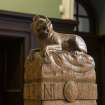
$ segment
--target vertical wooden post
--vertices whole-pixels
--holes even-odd
[[[59,10],[62,10],[59,12],[62,12],[61,17],[64,19],[74,19],[73,14],[74,16],[74,0],[62,0],[61,8],[63,8]]]

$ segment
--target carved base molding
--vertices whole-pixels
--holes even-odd
[[[25,101],[24,105],[97,105],[95,100],[78,100],[74,102],[69,103],[62,100],[50,101],[44,101],[40,102],[36,101],[38,102],[34,101],[26,100]]]
[[[68,103],[64,101],[44,101],[42,105],[96,105],[96,101],[92,100],[87,100],[89,101],[85,100],[82,101],[79,100],[71,103]]]

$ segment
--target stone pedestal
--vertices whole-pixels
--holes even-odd
[[[25,77],[24,92],[24,105],[97,105],[96,103],[97,95],[97,91],[96,76],[94,68],[91,69],[83,72],[81,70],[85,69],[81,67],[80,70],[82,72],[76,72],[72,70],[68,69],[67,70],[63,68],[61,69],[59,69],[53,65],[48,63],[45,63],[40,55],[39,51],[35,51],[37,50],[33,51],[32,51],[27,58],[25,64],[25,74],[24,79]],[[66,65],[61,65],[64,66]]]

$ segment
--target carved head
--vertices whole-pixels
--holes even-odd
[[[42,40],[47,38],[51,31],[52,29],[53,31],[53,28],[51,22],[47,17],[41,16],[34,16],[33,19],[32,28],[34,33],[35,32],[38,36],[38,38]]]

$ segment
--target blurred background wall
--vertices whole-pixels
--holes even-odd
[[[6,10],[19,12],[26,13],[39,14],[43,15],[47,15],[49,17],[60,18],[59,5],[61,4],[61,0],[0,0],[0,10]],[[90,1],[95,9],[95,10],[97,14],[96,18],[97,18],[98,25],[98,29],[97,29],[100,35],[101,34],[105,34],[105,0],[90,0]]]
[[[61,2],[61,0],[0,0],[0,9],[2,10],[6,10],[19,12],[28,13],[39,14],[46,15],[50,17],[54,17],[59,18],[60,16],[59,11],[59,7],[58,7]]]

